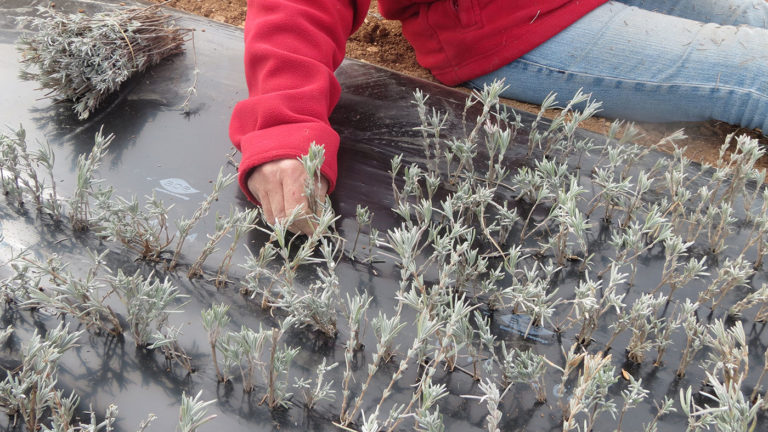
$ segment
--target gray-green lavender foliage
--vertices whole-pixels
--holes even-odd
[[[131,77],[158,63],[165,57],[182,52],[184,44],[192,30],[176,27],[171,16],[163,12],[159,5],[140,8],[120,8],[90,16],[86,14],[65,14],[50,8],[38,7],[39,16],[20,18],[21,23],[31,30],[22,34],[18,42],[22,66],[20,77],[25,80],[37,81],[48,97],[71,102],[79,119],[86,119],[103,103],[107,96],[119,89],[121,85]]]
[[[131,333],[137,346],[146,347],[150,344],[161,341],[175,332],[169,332],[170,328],[169,320],[172,313],[180,312],[181,304],[186,295],[180,294],[178,290],[167,277],[162,282],[152,274],[146,277],[142,275],[140,269],[130,276],[123,273],[122,269],[118,269],[117,275],[110,277],[110,282],[115,290],[119,292],[126,308],[128,321]],[[157,335],[166,335],[158,338]]]
[[[713,427],[716,432],[756,431],[757,417],[763,403],[762,397],[758,397],[755,401],[751,401],[740,389],[743,378],[743,375],[736,381],[726,383],[717,378],[713,373],[707,371],[707,380],[712,389],[712,392],[698,392],[714,406],[705,405],[701,406],[694,403],[692,388],[680,389],[680,400],[681,410],[688,418],[688,427],[686,431],[709,430]]]
[[[230,320],[227,314],[229,310],[229,305],[222,303],[212,305],[210,308],[201,312],[202,318],[202,325],[208,333],[208,340],[211,350],[213,363],[216,370],[216,374],[219,381],[226,381],[225,375],[220,370],[217,354],[217,342],[222,335]]]
[[[28,431],[35,431],[42,426],[46,412],[63,412],[63,418],[71,418],[72,409],[77,403],[77,396],[73,394],[69,397],[64,396],[61,390],[56,389],[57,379],[57,366],[65,352],[74,347],[82,332],[70,332],[69,327],[62,324],[55,329],[48,331],[45,337],[40,336],[36,330],[33,336],[22,345],[21,356],[21,364],[16,370],[9,372],[5,378],[0,384],[0,405],[4,407],[9,415],[15,418],[21,418]],[[61,411],[56,409],[59,403],[66,408]]]
[[[68,201],[70,209],[70,217],[72,228],[76,231],[86,230],[90,227],[91,213],[90,197],[97,192],[95,188],[101,180],[94,176],[106,154],[108,148],[114,138],[113,133],[105,137],[101,128],[95,137],[95,142],[91,152],[87,155],[80,155],[77,160],[76,179],[74,192]]]
[[[300,390],[303,396],[305,406],[309,409],[313,409],[318,402],[325,400],[330,401],[334,401],[336,392],[333,388],[333,381],[327,381],[325,377],[326,373],[336,368],[338,363],[327,365],[325,357],[322,362],[316,368],[314,380],[308,379],[299,379],[295,378],[294,388]]]
[[[184,242],[194,227],[208,212],[212,204],[217,200],[222,190],[227,186],[234,182],[235,178],[234,174],[224,174],[223,169],[220,169],[216,179],[213,184],[212,192],[207,196],[195,211],[192,216],[188,218],[184,216],[180,217],[176,222],[178,233],[178,238],[172,259],[168,266],[169,270],[174,268],[181,253]]]
[[[31,199],[37,211],[50,217],[53,222],[59,222],[63,215],[63,207],[57,196],[56,187],[53,175],[53,166],[56,159],[52,149],[47,142],[36,151],[29,151],[25,129],[21,125],[9,135],[0,132],[0,181],[2,185],[4,195],[18,206],[23,207],[25,202]],[[50,181],[50,186],[46,185],[46,181]],[[41,168],[45,171],[37,172]]]
[[[289,317],[282,321],[279,328],[265,329],[260,325],[258,331],[242,326],[240,332],[227,332],[218,340],[217,349],[222,355],[223,371],[221,372],[224,379],[230,379],[229,370],[234,367],[239,367],[244,392],[250,393],[256,389],[258,376],[261,375],[262,383],[266,388],[265,400],[270,409],[287,408],[292,394],[289,390],[288,374],[292,360],[300,352],[298,348],[285,346],[279,341],[287,330],[295,325],[295,318]],[[326,391],[325,396],[330,395]]]
[[[96,209],[92,221],[93,231],[99,236],[109,241],[119,242],[127,249],[137,254],[142,259],[153,261],[159,261],[162,254],[174,239],[168,229],[167,218],[168,212],[172,206],[167,207],[154,194],[147,198],[143,206],[135,196],[128,200],[113,194],[113,187],[99,189],[94,195]]]
[[[37,281],[38,289],[29,290],[20,305],[29,308],[45,308],[60,314],[67,314],[79,320],[89,329],[97,333],[105,331],[113,335],[122,335],[123,330],[117,315],[105,301],[108,296],[107,286],[97,277],[101,269],[105,267],[104,259],[108,251],[97,254],[89,250],[92,264],[84,277],[78,277],[71,272],[66,264],[55,254],[49,255],[45,262],[23,256],[16,263],[17,272],[21,269],[30,270],[36,274],[33,278]],[[51,282],[43,284],[43,279]]]
[[[201,400],[202,390],[193,397],[187,396],[185,392],[182,395],[181,405],[179,413],[179,419],[178,430],[181,432],[196,432],[200,426],[214,419],[217,415],[207,415],[207,407],[216,402],[216,400],[205,401]]]

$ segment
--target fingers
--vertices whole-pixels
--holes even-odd
[[[309,202],[304,195],[304,184],[306,177],[303,167],[300,168],[305,175],[298,181],[291,181],[283,183],[282,194],[283,192],[283,200],[286,209],[291,209],[282,217],[287,217],[296,207],[301,207],[301,211],[296,217],[293,222],[289,227],[289,230],[295,233],[302,233],[310,236],[314,231],[314,227],[311,221]]]
[[[252,194],[261,202],[263,211],[268,223],[272,224],[291,215],[297,207],[301,207],[301,212],[289,228],[293,233],[303,233],[309,235],[314,232],[314,225],[309,212],[310,206],[308,201],[304,194],[304,188],[306,173],[301,163],[297,160],[284,159],[266,163],[254,169],[247,182],[248,187]],[[320,200],[328,191],[328,182],[322,176],[316,187],[316,195]]]

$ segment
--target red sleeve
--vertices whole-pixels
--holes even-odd
[[[362,22],[367,13],[370,0],[249,0],[245,28],[245,71],[249,97],[235,105],[229,131],[232,142],[242,153],[239,175],[239,185],[249,199],[255,201],[246,184],[251,171],[260,164],[279,159],[296,158],[306,153],[311,142],[325,146],[325,162],[321,172],[329,183],[329,192],[334,189],[337,176],[337,155],[340,137],[330,126],[328,118],[340,95],[340,86],[333,73],[344,58],[346,40]]]

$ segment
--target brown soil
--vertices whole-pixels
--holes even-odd
[[[377,0],[372,0],[368,15],[360,29],[349,38],[346,53],[348,57],[378,65],[409,75],[436,82],[429,72],[418,64],[412,48],[402,35],[400,22],[385,19],[378,13]],[[724,123],[712,121],[692,123],[640,123],[636,125],[643,134],[638,143],[649,145],[656,144],[664,137],[683,127],[688,138],[682,144],[687,147],[686,153],[689,158],[700,162],[713,163],[717,160],[720,147],[729,133],[747,133],[755,137],[763,136],[758,130],[748,130]],[[242,26],[245,20],[247,0],[169,0],[167,5],[222,22]],[[583,124],[584,128],[603,134],[608,131],[611,121],[603,118],[594,118]],[[511,100],[506,101],[517,110],[538,113],[538,106]],[[761,160],[761,167],[768,168],[768,155]],[[159,3],[164,0],[151,0]]]

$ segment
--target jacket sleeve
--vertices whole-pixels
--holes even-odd
[[[263,163],[279,159],[296,158],[306,153],[311,142],[325,146],[325,162],[321,171],[329,183],[329,192],[334,189],[337,175],[337,155],[340,137],[330,126],[328,118],[340,96],[340,86],[333,73],[344,58],[346,40],[362,22],[367,13],[370,0],[249,0],[245,28],[245,71],[249,97],[235,105],[229,131],[232,142],[242,153],[238,176],[240,187],[251,201],[257,202],[247,187],[247,179],[253,169]]]

